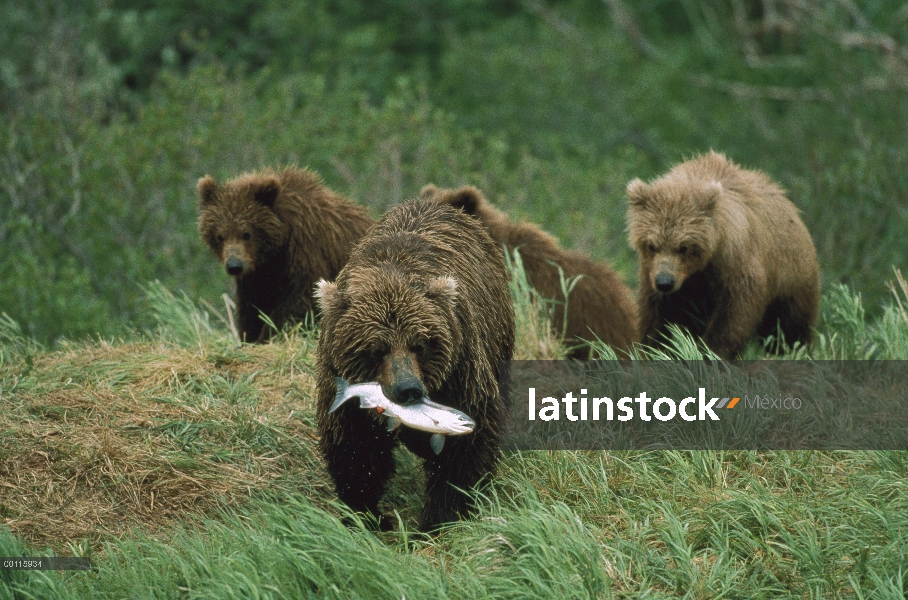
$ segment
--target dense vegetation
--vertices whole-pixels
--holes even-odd
[[[0,63],[0,245],[0,307],[39,340],[122,335],[147,318],[141,287],[154,280],[215,304],[230,283],[196,237],[194,183],[205,172],[223,179],[265,165],[292,163],[311,166],[335,189],[379,211],[417,194],[422,184],[476,184],[511,214],[543,223],[567,244],[611,262],[633,283],[635,259],[624,236],[624,186],[633,176],[650,177],[697,152],[717,148],[743,165],[763,169],[789,189],[818,245],[825,287],[843,282],[862,294],[869,313],[878,315],[893,265],[902,266],[908,211],[904,131],[908,130],[908,14],[902,2],[759,0],[696,3],[683,0],[522,2],[362,3],[343,0],[209,3],[198,0],[49,2],[4,1],[0,31],[6,44]]]

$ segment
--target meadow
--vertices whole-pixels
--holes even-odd
[[[314,360],[317,331],[300,324],[266,345],[238,345],[225,316],[156,285],[147,290],[156,326],[120,343],[69,342],[49,352],[6,319],[0,332],[0,397],[3,401],[0,494],[0,556],[60,555],[90,557],[92,572],[0,571],[0,598],[312,598],[751,597],[903,597],[908,559],[908,455],[902,451],[507,451],[492,484],[478,491],[476,515],[429,538],[416,531],[422,484],[419,460],[402,449],[397,455],[399,470],[381,507],[397,516],[397,531],[377,534],[362,524],[347,526],[316,448]],[[810,359],[859,358],[871,350],[883,359],[908,359],[908,287],[902,279],[882,317],[865,321],[860,299],[844,290],[824,298],[823,324]],[[557,359],[564,351],[548,322],[549,306],[528,287],[518,262],[512,265],[512,288],[518,320],[518,359]],[[681,334],[666,348],[641,351],[640,359],[703,359],[709,351]],[[804,347],[780,358],[806,358]],[[763,349],[752,344],[747,353],[761,357]]]
[[[205,173],[223,179],[263,166],[295,164],[315,169],[333,189],[369,207],[373,215],[416,195],[423,184],[475,185],[508,214],[542,224],[565,244],[608,262],[634,287],[636,259],[625,238],[625,184],[712,148],[779,181],[799,208],[817,246],[824,286],[815,344],[790,350],[779,358],[908,360],[908,302],[904,240],[908,225],[908,94],[908,7],[897,1],[801,0],[475,2],[387,2],[378,7],[345,0],[209,3],[202,0],[48,2],[5,1],[0,26],[6,48],[0,60],[0,248],[0,556],[47,554],[90,556],[92,572],[0,572],[0,598],[280,598],[795,597],[902,598],[908,590],[908,454],[900,451],[730,451],[510,452],[492,484],[479,492],[477,515],[428,539],[415,531],[421,484],[419,461],[404,451],[386,506],[398,510],[398,531],[378,534],[345,525],[316,448],[313,369],[318,329],[302,324],[263,346],[239,346],[228,327],[224,298],[232,285],[196,234],[195,181]],[[546,324],[551,306],[528,289],[518,264],[511,265],[521,358],[562,358],[564,350]],[[703,358],[702,346],[680,334],[668,348],[642,350],[640,358]],[[765,349],[753,343],[743,357],[763,358]]]

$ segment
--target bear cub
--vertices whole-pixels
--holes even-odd
[[[553,317],[553,329],[559,334],[564,330],[566,345],[576,347],[570,352],[573,358],[586,358],[590,351],[580,342],[598,338],[621,354],[636,342],[637,328],[636,310],[632,292],[611,268],[581,253],[562,248],[554,237],[533,224],[513,221],[487,201],[480,190],[469,185],[454,189],[443,189],[430,184],[421,189],[421,198],[450,205],[479,220],[496,243],[506,245],[509,250],[518,249],[530,284],[545,298],[565,302],[557,264],[567,279],[581,275],[568,297],[567,308],[567,327],[564,328],[565,313],[563,305],[556,308]]]
[[[685,327],[722,358],[734,358],[753,336],[766,337],[780,330],[786,343],[809,343],[818,311],[820,284],[819,269],[815,247],[796,207],[785,196],[781,188],[762,173],[737,166],[720,153],[711,152],[678,165],[649,185],[636,178],[627,185],[629,239],[639,258],[638,306],[641,342],[652,345],[663,340],[670,323]]]
[[[426,476],[425,502],[420,519],[421,530],[429,531],[464,514],[470,509],[468,498],[461,490],[469,490],[492,472],[498,460],[500,437],[508,410],[498,386],[500,362],[512,359],[515,334],[514,316],[501,248],[491,240],[478,222],[445,205],[416,200],[390,209],[354,249],[348,262],[333,283],[320,281],[317,294],[322,312],[317,358],[317,417],[320,434],[320,448],[340,499],[353,509],[375,516],[383,527],[389,523],[378,514],[378,504],[395,469],[392,450],[399,441],[423,459]],[[378,381],[386,397],[399,404],[413,403],[426,396],[438,403],[463,411],[477,422],[473,433],[448,437],[439,455],[429,447],[431,434],[404,426],[389,432],[383,417],[350,401],[329,415],[338,375],[354,383]]]
[[[198,227],[200,235],[236,283],[239,335],[244,342],[266,342],[270,334],[260,317],[260,312],[268,316],[279,330],[284,324],[302,320],[313,308],[314,283],[320,278],[334,278],[346,262],[352,247],[373,223],[366,210],[325,187],[317,175],[307,170],[289,167],[279,171],[268,169],[245,174],[220,185],[209,175],[198,180],[199,214]]]

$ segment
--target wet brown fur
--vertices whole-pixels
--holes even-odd
[[[356,510],[374,514],[395,467],[391,451],[399,440],[423,459],[427,478],[426,498],[420,526],[428,531],[467,512],[468,498],[454,488],[468,490],[493,471],[499,457],[499,439],[507,410],[498,388],[499,361],[511,360],[514,342],[514,318],[501,249],[474,220],[441,204],[415,201],[391,209],[359,243],[335,283],[320,282],[318,294],[323,323],[317,352],[318,422],[321,435],[320,446],[340,499]],[[461,410],[477,422],[472,434],[447,437],[442,452],[437,456],[429,446],[430,434],[405,427],[389,433],[381,418],[350,401],[332,414],[326,413],[336,394],[335,376],[341,376],[355,383],[378,380],[390,400],[414,386],[434,401]]]
[[[721,357],[731,358],[738,354],[752,337],[774,334],[778,322],[787,343],[810,341],[819,306],[819,268],[814,245],[796,207],[785,196],[783,191],[761,172],[741,168],[717,153],[712,152],[678,165],[648,185],[637,178],[628,184],[630,245],[638,251],[639,266],[638,306],[641,326],[640,339],[649,346],[660,341],[669,323],[676,323],[689,329]],[[663,285],[672,280],[673,290],[666,294],[656,288],[660,273]]]
[[[477,188],[468,185],[455,189],[445,189],[429,184],[422,189],[421,198],[451,205],[480,220],[494,241],[511,249],[518,248],[530,284],[546,298],[564,302],[558,269],[552,263],[560,265],[566,279],[582,275],[568,297],[565,341],[568,346],[577,346],[582,339],[593,340],[597,337],[618,351],[629,349],[636,340],[637,330],[636,309],[631,291],[611,268],[579,252],[562,248],[555,238],[534,224],[510,220],[506,215],[492,206]],[[553,326],[558,335],[563,331],[564,315],[563,305],[559,305],[554,312]],[[588,348],[581,346],[573,351],[574,358],[588,356]]]
[[[270,169],[244,174],[220,186],[211,176],[202,177],[198,183],[200,236],[224,266],[232,259],[242,264],[242,272],[236,276],[239,334],[245,342],[265,342],[270,332],[260,319],[259,311],[264,312],[279,329],[286,323],[301,320],[313,309],[313,288],[318,278],[334,278],[346,262],[353,244],[361,238],[373,222],[366,210],[325,187],[317,175],[307,170],[289,167],[279,171]]]

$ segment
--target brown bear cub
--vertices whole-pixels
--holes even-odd
[[[334,283],[319,281],[317,294],[322,311],[321,330],[317,354],[318,423],[321,436],[320,447],[340,499],[353,509],[377,516],[382,527],[389,523],[378,515],[378,504],[395,469],[392,451],[398,440],[423,459],[428,483],[419,526],[427,532],[466,513],[470,505],[464,493],[493,471],[499,457],[499,442],[508,409],[498,387],[499,364],[512,358],[515,334],[514,315],[501,251],[476,221],[446,206],[420,200],[397,206],[384,215],[357,246]],[[410,405],[425,397],[468,414],[476,423],[473,433],[447,437],[439,455],[430,448],[429,433],[403,426],[390,433],[377,412],[360,408],[357,402],[348,402],[329,415],[339,375],[352,383],[379,382],[385,395],[393,402]]]
[[[353,246],[373,223],[366,210],[325,187],[317,175],[308,171],[290,167],[282,171],[266,170],[244,174],[222,185],[207,175],[198,181],[199,211],[198,227],[201,236],[236,282],[239,333],[242,340],[248,342],[265,342],[269,336],[269,328],[265,327],[259,313],[267,315],[278,328],[289,322],[301,320],[313,309],[313,286],[319,278],[334,278],[345,264]]]
[[[701,337],[710,349],[725,359],[737,355],[754,335],[765,337],[780,330],[786,343],[809,342],[818,311],[820,280],[815,247],[796,207],[785,196],[782,190],[762,173],[741,168],[717,153],[712,152],[679,165],[648,185],[637,178],[627,185],[630,244],[639,254],[639,285],[638,298],[642,342],[652,345],[663,339],[670,322],[687,328],[691,334]]]
[[[566,279],[582,275],[568,297],[567,308],[567,326],[565,330],[563,305],[555,309],[553,327],[558,334],[565,331],[565,343],[569,346],[578,346],[582,340],[593,340],[598,338],[619,352],[629,349],[637,339],[637,321],[632,292],[612,269],[591,259],[582,253],[561,248],[555,238],[533,224],[512,221],[488,202],[478,188],[466,186],[455,189],[442,189],[430,184],[421,189],[421,198],[447,204],[478,219],[497,243],[507,246],[510,251],[518,247],[529,283],[544,297],[563,302],[564,298],[558,269],[555,264],[560,265]],[[576,358],[589,356],[589,348],[582,346],[571,351],[571,355]]]

